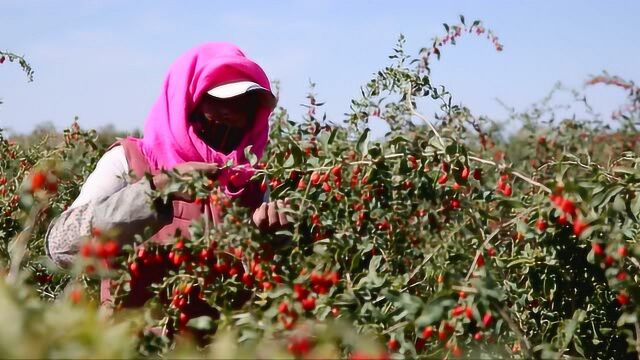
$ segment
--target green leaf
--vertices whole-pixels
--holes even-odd
[[[419,328],[423,328],[424,326],[437,323],[442,318],[445,313],[445,309],[450,307],[454,305],[455,301],[448,296],[440,296],[423,307],[423,310],[421,314],[416,320],[416,324]]]
[[[327,142],[328,146],[329,145],[333,144],[334,141],[338,132],[338,129],[334,129],[336,128],[332,129],[331,134]]]
[[[592,200],[591,205],[596,208],[600,207],[601,205],[605,205],[609,203],[612,197],[616,196],[618,194],[623,190],[624,190],[624,186],[620,185],[613,185],[606,190],[595,195]]]
[[[372,273],[376,273],[382,259],[382,256],[378,255],[374,256],[373,256],[369,264],[369,272]]]
[[[305,154],[296,142],[294,142],[290,144],[290,148],[292,156],[294,160],[294,164],[295,166],[299,166],[300,164],[304,163]]]
[[[614,167],[612,170],[612,172],[617,173],[623,173],[632,175],[637,173],[636,172],[635,169],[626,167]]]
[[[290,168],[294,166],[295,164],[295,157],[292,155],[286,159],[286,160],[283,165],[284,168]]]
[[[368,153],[368,146],[370,138],[370,129],[366,128],[358,139],[356,147],[358,151],[362,154],[364,154]]]
[[[257,162],[258,160],[256,155],[251,151],[252,147],[252,145],[250,145],[244,148],[244,154],[245,158],[249,161],[250,165],[254,166]]]
[[[193,318],[188,321],[186,325],[190,328],[198,330],[210,330],[213,328],[214,324],[213,320],[211,317],[207,316],[198,316],[200,317]]]

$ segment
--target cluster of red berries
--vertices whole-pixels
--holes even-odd
[[[316,171],[312,173],[309,180],[312,186],[320,186],[324,192],[329,193],[334,189],[339,189],[342,184],[342,165],[336,165],[326,172]],[[304,178],[301,178],[298,183],[297,188],[303,191],[307,189],[307,184]],[[334,194],[335,201],[340,201],[343,199],[344,195],[337,190]],[[359,168],[355,168],[354,173],[359,172]],[[333,183],[333,187],[330,181],[330,179]],[[352,181],[352,188],[354,185]]]
[[[481,169],[477,168],[471,173],[470,169],[464,164],[460,170],[459,168],[459,176],[464,182],[468,181],[469,176],[472,175],[474,179],[480,181],[482,176]],[[450,165],[446,162],[442,162],[441,168],[442,174],[438,177],[437,182],[440,185],[445,185],[448,181],[449,177]],[[458,190],[463,186],[456,181],[452,187],[454,190]]]
[[[17,194],[13,194],[10,199],[8,203],[9,207],[5,209],[4,214],[5,217],[10,217],[12,214],[15,208],[18,204],[20,200],[20,196]],[[5,196],[10,192],[7,188],[7,178],[3,176],[1,177],[0,178],[0,196]]]
[[[339,283],[340,277],[338,273],[334,271],[330,271],[323,273],[312,271],[309,277],[309,283],[306,287],[304,283],[297,283],[293,285],[294,296],[304,311],[313,311],[316,306],[316,297],[311,292],[313,291],[316,295],[326,294],[332,286],[335,286]],[[286,329],[292,328],[298,317],[298,315],[294,308],[290,306],[288,302],[285,301],[279,304],[278,311],[280,315],[280,320]],[[339,308],[331,308],[332,315],[339,316]],[[305,271],[303,270],[302,276]]]
[[[58,188],[58,181],[57,177],[53,174],[49,172],[41,171],[36,171],[31,174],[30,181],[30,186],[29,190],[33,193],[42,190],[52,193],[56,192]]]
[[[311,351],[313,344],[309,336],[301,335],[295,335],[290,337],[287,349],[290,353],[299,358],[303,357]]]
[[[621,263],[628,254],[628,248],[624,245],[620,245],[614,254],[607,254],[603,244],[597,243],[592,243],[592,249],[595,259],[600,262],[602,267],[606,269],[615,265],[617,261]],[[623,306],[628,304],[630,301],[629,295],[624,291],[620,291],[616,296],[618,303]],[[615,276],[615,279],[620,282],[626,281],[629,277],[626,271],[622,269],[620,269]]]
[[[101,265],[108,267],[112,266],[113,259],[120,253],[120,244],[115,240],[107,238],[103,235],[100,229],[94,228],[91,233],[92,238],[82,244],[79,250],[80,256],[87,259],[94,259],[99,260]],[[93,274],[96,269],[94,263],[88,263],[85,268],[85,272],[88,274]]]
[[[475,180],[480,181],[482,177],[481,174],[481,169],[476,168],[472,173],[468,166],[464,165],[459,169],[457,180],[458,179],[462,180],[462,184],[466,184],[471,175]],[[449,177],[450,166],[447,162],[443,162],[441,166],[442,174],[438,177],[437,182],[439,185],[443,185],[447,184]],[[462,204],[461,200],[457,197],[453,197],[445,202],[445,210],[456,210],[461,208]],[[455,181],[451,188],[456,191],[463,189],[463,185],[462,185],[457,181]],[[468,194],[470,190],[468,185],[464,194]]]
[[[578,215],[577,208],[574,202],[567,198],[557,192],[550,195],[550,200],[561,212],[557,219],[557,223],[561,225],[567,225],[571,219],[573,221],[572,225],[574,234],[579,237],[588,227],[588,224],[583,221]],[[542,226],[537,228],[540,230]]]
[[[250,289],[257,287],[263,290],[267,291],[271,289],[275,283],[282,283],[282,277],[276,273],[276,264],[270,265],[271,275],[271,281],[268,281],[268,273],[263,269],[263,264],[268,262],[272,257],[272,252],[267,243],[263,247],[264,253],[262,257],[256,253],[246,268],[243,264],[244,253],[242,248],[238,247],[230,247],[224,252],[216,256],[215,252],[217,244],[213,241],[210,247],[201,250],[198,256],[198,263],[205,279],[205,284],[212,283],[218,276],[231,278],[237,275],[240,282]]]
[[[439,329],[433,326],[429,326],[425,327],[420,335],[416,340],[415,347],[417,351],[422,351],[425,346],[427,341],[436,335],[439,341],[442,342],[447,349],[451,349],[452,354],[457,357],[462,356],[463,352],[461,347],[457,343],[453,344],[448,341],[450,337],[454,332],[455,328],[450,322],[446,321],[442,321]],[[394,350],[389,346],[393,344],[387,343],[389,350],[393,351]]]
[[[323,274],[315,271],[312,271],[309,278],[310,284],[313,291],[318,294],[326,294],[332,286],[336,286],[339,282],[340,278],[339,274],[335,271],[330,271]]]
[[[171,305],[176,308],[182,310],[190,303],[192,299],[198,298],[203,299],[204,296],[199,286],[189,283],[179,286],[175,287],[172,294]]]
[[[503,195],[507,197],[511,197],[513,191],[511,185],[508,183],[509,177],[507,174],[504,174],[500,176],[496,185],[496,189]]]
[[[272,281],[269,281],[267,272],[263,268],[269,261],[270,257],[261,257],[256,254],[249,264],[248,271],[242,273],[240,278],[242,283],[249,288],[256,287],[262,290],[267,291],[271,290],[276,284],[282,283],[282,277],[276,271],[278,267],[274,264],[268,265],[271,272],[270,279]]]
[[[460,345],[451,341],[450,337],[454,332],[455,328],[450,321],[443,320],[439,327],[431,326],[426,326],[416,340],[415,347],[417,351],[421,351],[425,347],[427,340],[437,336],[437,340],[444,344],[445,348],[450,350],[454,356],[459,357],[463,355],[463,351]],[[474,310],[472,306],[466,305],[459,305],[451,309],[451,319],[455,321],[459,317],[464,315],[469,321],[474,321]],[[482,317],[481,322],[482,329],[489,330],[493,323],[494,317],[490,312],[486,312]],[[473,334],[473,339],[480,342],[484,336],[483,331],[479,330]],[[398,343],[394,338],[387,343],[389,350],[398,350],[392,346]],[[460,293],[460,299],[464,299],[466,295],[463,290]],[[493,339],[490,335],[487,339],[491,343]]]
[[[119,252],[120,248],[119,244],[114,239],[109,239],[103,242],[89,241],[83,244],[78,252],[84,257],[95,257],[103,259],[111,258],[116,256]]]
[[[183,283],[173,289],[170,306],[176,309],[178,313],[177,315],[178,329],[182,331],[186,330],[187,324],[190,319],[200,316],[205,316],[216,317],[216,310],[210,306],[204,299],[204,294],[201,289],[199,284],[195,283]]]

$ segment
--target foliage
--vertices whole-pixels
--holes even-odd
[[[7,60],[10,62],[18,62],[22,70],[24,71],[30,82],[34,80],[33,79],[34,71],[31,66],[24,57],[9,51],[0,51],[0,65],[2,64]]]

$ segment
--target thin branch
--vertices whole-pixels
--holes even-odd
[[[589,170],[593,170],[593,168],[589,165],[594,164],[598,170],[606,177],[611,180],[621,181],[621,179],[610,174],[603,169],[600,165],[591,163],[589,164],[584,164],[577,160],[575,161],[564,161],[552,162],[546,163],[537,168],[536,171],[540,171],[545,168],[549,166],[558,165],[576,165],[584,169]]]
[[[551,193],[551,189],[540,183],[520,173],[515,171],[511,171],[511,174],[535,186],[540,188],[546,192]],[[468,159],[497,167],[498,167],[498,164],[493,161],[488,160],[480,158],[473,156],[468,156]]]
[[[414,269],[409,278],[407,281],[408,282],[418,273],[419,269],[423,267],[434,255],[439,250],[442,245],[441,243],[440,245],[436,246],[430,254],[425,259],[421,264]],[[407,286],[400,291],[403,292],[407,290],[412,287],[422,283],[424,281],[420,281],[408,286]]]
[[[382,332],[382,335],[385,335],[392,332],[396,330],[404,327],[408,325],[410,323],[407,321],[403,321],[405,322],[402,322],[392,326],[386,330]]]
[[[544,185],[538,182],[519,173],[520,172],[511,171],[512,174],[517,177],[531,184],[540,188],[546,192],[548,193],[552,193],[551,189],[550,189]]]
[[[503,307],[495,306],[495,307],[501,316],[509,326],[509,327],[516,335],[519,339],[520,343],[523,344],[524,350],[529,354],[531,346],[528,340],[517,325],[511,318],[507,312],[505,311]]]
[[[431,122],[423,115],[418,112],[411,107],[411,110],[412,114],[416,116],[426,123],[434,133],[441,145],[443,149],[447,148],[442,138]]]

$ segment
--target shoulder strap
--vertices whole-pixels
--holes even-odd
[[[138,179],[142,178],[146,172],[152,172],[148,162],[145,157],[137,143],[128,138],[122,138],[113,143],[109,148],[110,149],[117,146],[122,146],[124,150],[126,159],[129,169],[133,172],[134,176]]]

